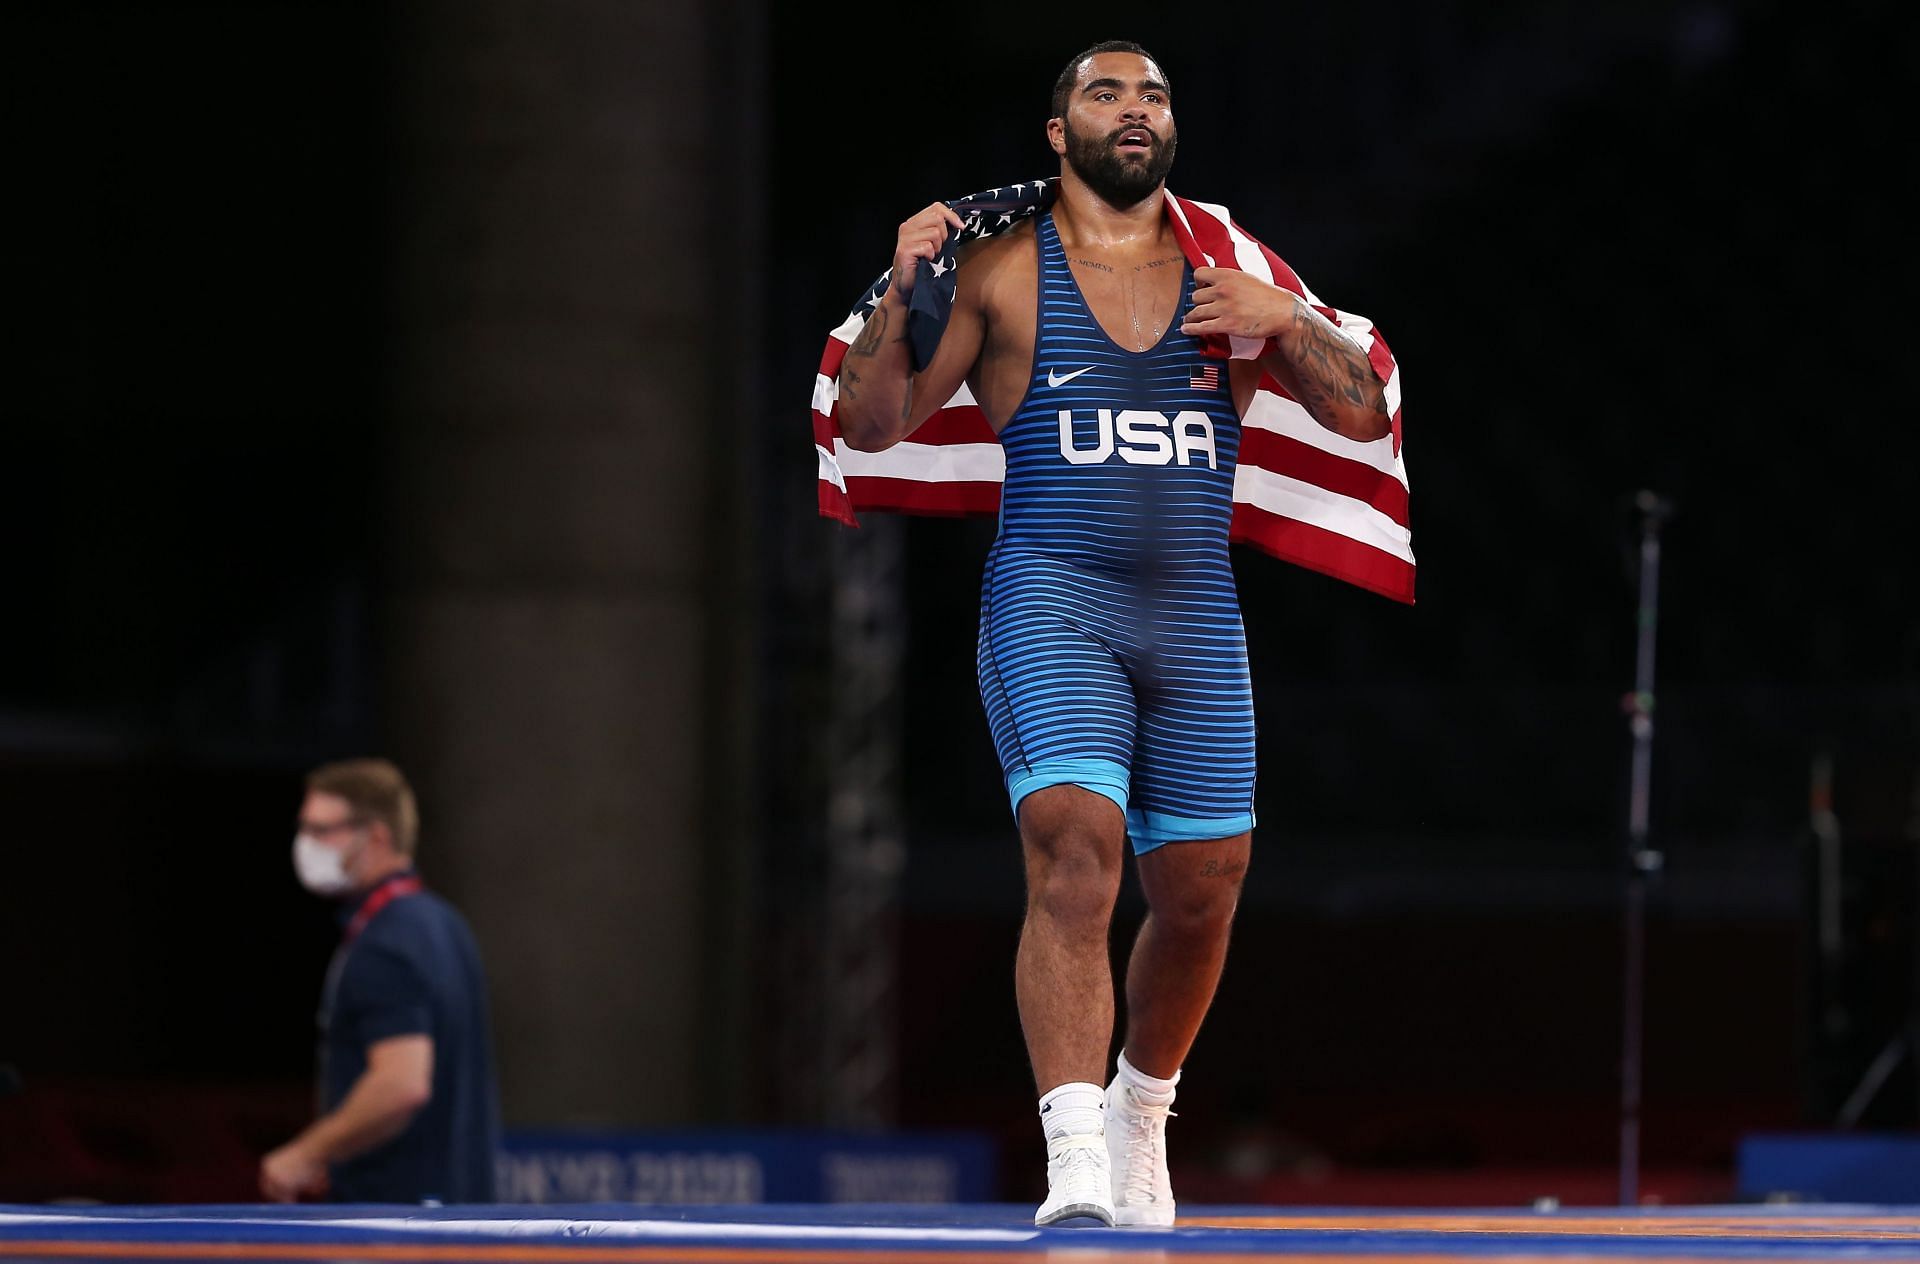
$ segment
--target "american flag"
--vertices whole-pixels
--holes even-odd
[[[1189,388],[1196,391],[1213,391],[1219,388],[1219,369],[1217,364],[1210,363],[1199,372],[1190,378]]]
[[[1169,195],[1165,199],[1174,234],[1192,265],[1241,269],[1299,294],[1364,353],[1384,385],[1392,433],[1368,443],[1346,439],[1320,426],[1271,375],[1264,374],[1244,414],[1230,538],[1280,558],[1411,604],[1415,573],[1408,514],[1408,482],[1401,446],[1401,385],[1398,365],[1370,320],[1323,304],[1279,257],[1235,224],[1226,208]],[[835,419],[840,363],[891,282],[890,270],[859,296],[848,316],[827,338],[813,390],[812,413],[818,463],[819,513],[855,527],[861,509],[950,516],[997,513],[1006,464],[997,437],[965,385],[906,440],[876,454],[847,447]],[[997,188],[950,202],[966,227],[949,237],[940,259],[919,261],[909,305],[909,338],[915,371],[930,361],[952,307],[958,245],[1003,230],[1051,205],[1055,182],[1042,180]],[[1205,354],[1217,360],[1257,358],[1268,345],[1260,339],[1209,338]],[[1218,384],[1218,365],[1209,364],[1192,384]]]

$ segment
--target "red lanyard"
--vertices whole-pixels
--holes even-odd
[[[387,880],[369,895],[352,917],[345,929],[343,936],[343,943],[351,943],[372,919],[388,904],[397,899],[415,894],[424,889],[420,879],[412,874],[403,874]]]

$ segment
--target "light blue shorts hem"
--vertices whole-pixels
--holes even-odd
[[[1043,761],[1007,775],[1007,785],[1012,807],[1017,821],[1020,802],[1031,793],[1054,785],[1072,784],[1110,799],[1125,813],[1129,796],[1130,774],[1125,766],[1111,760],[1084,758]]]
[[[1254,813],[1222,818],[1188,818],[1138,810],[1127,812],[1127,830],[1134,854],[1143,854],[1171,842],[1212,840],[1226,838],[1250,831],[1256,824]]]

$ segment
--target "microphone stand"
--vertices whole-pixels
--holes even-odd
[[[1641,1125],[1646,903],[1648,885],[1664,864],[1664,855],[1648,846],[1651,761],[1653,736],[1655,639],[1657,626],[1660,528],[1673,509],[1669,501],[1643,489],[1634,500],[1641,517],[1635,689],[1623,701],[1633,739],[1624,922],[1624,965],[1619,1168],[1619,1200],[1622,1206],[1638,1205]]]

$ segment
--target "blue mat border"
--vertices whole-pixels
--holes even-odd
[[[1779,1220],[1783,1234],[1805,1219],[1893,1218],[1920,1234],[1920,1207],[1823,1204],[1637,1208],[1573,1207],[1543,1212],[1513,1209],[1194,1206],[1186,1214],[1210,1217],[1330,1216],[1357,1222],[1342,1228],[1035,1229],[1024,1203],[927,1206],[787,1204],[647,1207],[619,1204],[414,1207],[390,1205],[273,1206],[269,1205],[132,1206],[0,1205],[0,1256],[9,1242],[139,1243],[577,1245],[586,1259],[599,1249],[670,1246],[840,1250],[851,1255],[882,1255],[889,1250],[1040,1253],[1065,1247],[1203,1255],[1222,1252],[1358,1254],[1609,1256],[1681,1255],[1709,1259],[1920,1259],[1920,1239],[1876,1239],[1873,1226],[1851,1235],[1843,1223],[1819,1238],[1701,1236],[1696,1232],[1623,1236],[1602,1231],[1440,1230],[1365,1227],[1368,1217],[1502,1218],[1659,1220],[1670,1217],[1710,1217],[1736,1222],[1749,1231]],[[645,1221],[713,1226],[713,1232],[651,1236],[618,1232],[617,1226]],[[397,1226],[340,1223],[367,1219],[403,1222]],[[868,1237],[861,1230],[900,1230],[900,1236]]]

